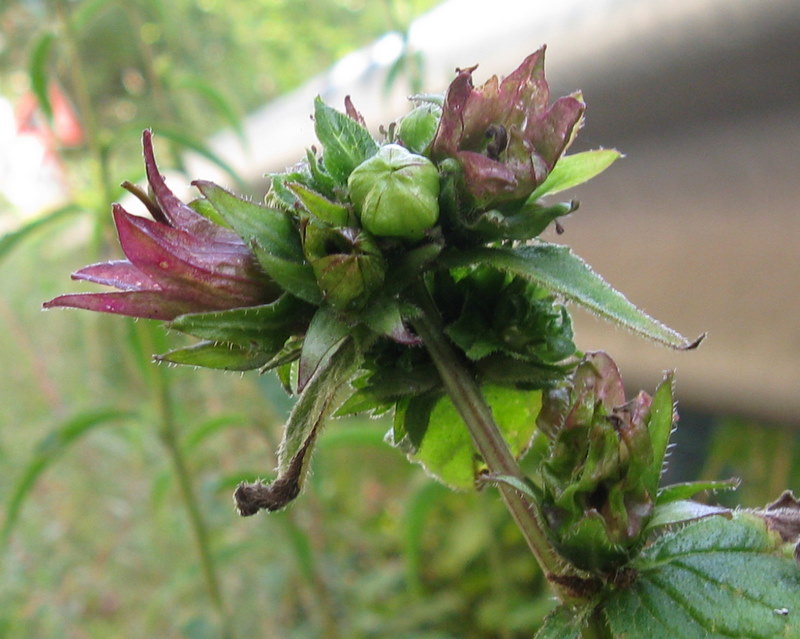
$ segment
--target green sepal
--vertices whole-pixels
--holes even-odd
[[[500,353],[496,353],[478,360],[474,365],[482,381],[508,386],[513,386],[523,389],[538,389],[547,388],[555,385],[562,380],[574,367],[574,362],[560,365],[525,361],[513,356]]]
[[[315,99],[314,112],[315,132],[323,148],[323,160],[326,171],[336,180],[339,185],[345,185],[350,174],[356,167],[377,152],[378,146],[367,129],[350,117],[326,105],[319,96]]]
[[[652,452],[650,467],[643,473],[642,482],[650,494],[656,494],[659,481],[665,467],[665,460],[668,449],[669,439],[675,428],[674,372],[667,373],[664,379],[659,385],[653,395],[647,422],[647,429],[649,433]]]
[[[364,412],[383,413],[390,409],[399,401],[433,393],[438,397],[441,393],[441,382],[433,363],[425,363],[409,369],[397,366],[393,367],[382,367],[375,371],[366,374],[353,382],[355,391],[343,404],[336,415],[351,415]],[[404,435],[397,431],[399,441]]]
[[[229,226],[246,242],[254,242],[264,250],[274,255],[288,259],[302,259],[302,251],[298,232],[290,215],[281,210],[264,206],[240,198],[212,182],[196,181],[193,183]]]
[[[312,307],[291,295],[283,294],[276,302],[259,306],[239,308],[216,312],[196,313],[181,315],[167,324],[168,328],[208,340],[233,343],[244,347],[256,347],[265,352],[277,352],[283,345],[291,334],[303,332],[312,315]]]
[[[484,264],[522,276],[560,294],[603,318],[614,322],[644,337],[679,350],[688,350],[697,347],[704,337],[691,341],[651,317],[632,304],[618,291],[613,288],[567,247],[542,242],[533,245],[516,247],[489,247],[460,251],[453,251],[442,260],[444,266],[451,268],[476,264]]]
[[[361,315],[361,321],[376,334],[388,337],[398,343],[408,345],[421,345],[419,338],[409,331],[405,324],[400,302],[395,298],[384,295],[378,295],[372,299],[370,304]]]
[[[288,188],[287,184],[294,183],[307,184],[314,180],[309,171],[301,170],[292,170],[281,173],[270,173],[266,175],[270,180],[270,187],[265,199],[268,204],[276,206],[287,211],[294,211],[299,203],[297,196]],[[306,169],[307,167],[300,166],[301,169]]]
[[[309,221],[303,228],[303,247],[306,258],[312,268],[319,288],[322,292],[325,301],[338,310],[343,311],[359,310],[364,307],[372,294],[382,286],[386,267],[384,259],[373,238],[367,233],[357,228],[338,228],[324,227]]]
[[[323,301],[323,295],[317,283],[313,268],[307,262],[282,258],[263,250],[260,246],[256,245],[253,250],[259,262],[272,279],[285,290],[310,304],[317,305]]]
[[[350,212],[347,207],[336,202],[331,201],[323,195],[299,183],[287,183],[286,186],[293,192],[305,209],[319,221],[327,225],[337,227],[352,226]]]
[[[538,186],[530,196],[528,201],[533,201],[546,195],[551,195],[577,186],[591,179],[601,173],[623,155],[615,150],[598,149],[575,154],[562,156],[543,183]]]
[[[245,371],[260,368],[271,359],[274,353],[236,344],[213,341],[205,341],[188,347],[175,349],[155,357],[156,361],[185,365],[235,371]]]
[[[711,516],[725,516],[729,519],[732,515],[732,510],[723,507],[704,504],[686,499],[672,501],[656,506],[652,517],[645,528],[645,533],[665,527],[689,522]]]
[[[207,199],[200,197],[189,202],[188,206],[207,219],[222,227],[229,228],[233,228],[225,219],[214,207]]]
[[[305,262],[298,232],[293,219],[287,212],[244,200],[210,182],[198,181],[193,183],[239,236],[250,245],[259,263],[270,278],[285,290],[312,304],[318,304],[322,298],[311,266]]]
[[[403,253],[393,264],[384,286],[382,290],[388,295],[399,293],[418,279],[421,274],[432,264],[442,251],[443,245],[435,242],[423,244]]]
[[[554,543],[561,554],[580,569],[598,573],[602,573],[615,568],[625,563],[631,555],[632,550],[614,542],[610,538],[606,523],[600,512],[592,511],[587,513],[570,527],[559,534],[561,538]]]
[[[299,364],[297,388],[298,392],[302,392],[325,358],[330,353],[352,333],[351,327],[340,319],[329,306],[321,306],[314,315],[310,323],[304,340]]]
[[[674,501],[690,499],[699,493],[704,491],[708,491],[712,492],[734,490],[739,486],[740,480],[736,478],[725,480],[705,480],[681,483],[666,486],[659,489],[657,494],[656,505],[664,505]]]
[[[306,159],[308,170],[311,176],[314,187],[325,196],[332,197],[336,188],[336,181],[321,167],[315,154],[311,149],[307,149],[306,154]]]
[[[480,237],[481,241],[486,242],[501,240],[515,240],[524,241],[537,237],[557,218],[574,212],[578,206],[577,201],[570,201],[548,206],[542,206],[534,202],[527,203],[517,212],[507,215],[498,210],[494,209],[481,213],[476,219],[465,223],[464,228],[474,234]]]

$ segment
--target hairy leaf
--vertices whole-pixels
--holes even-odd
[[[287,183],[286,186],[292,191],[308,212],[320,221],[328,225],[339,227],[348,225],[349,213],[347,207],[335,202],[299,183]]]
[[[300,396],[287,422],[279,451],[278,476],[269,485],[259,481],[251,484],[241,483],[234,494],[238,510],[242,516],[252,515],[262,509],[273,511],[284,507],[300,493],[307,470],[312,449],[321,428],[339,406],[341,393],[361,363],[361,357],[352,338],[339,342],[330,355],[323,360],[317,371]]]
[[[259,368],[267,364],[275,356],[275,351],[267,351],[231,343],[211,341],[204,341],[191,346],[172,350],[155,357],[155,360],[169,363],[233,371],[245,371]]]
[[[633,305],[619,292],[615,290],[567,247],[546,243],[538,243],[534,245],[512,248],[479,248],[467,251],[450,253],[445,263],[451,267],[484,264],[522,276],[536,282],[597,314],[649,339],[677,349],[688,350],[698,346],[703,336],[691,341],[651,317]]]
[[[290,215],[284,211],[260,205],[240,198],[211,182],[203,181],[192,182],[239,236],[251,246],[259,262],[268,275],[283,288],[294,295],[308,302],[316,304],[321,301],[321,295],[311,266],[305,261],[298,232]]]
[[[474,486],[478,474],[484,465],[474,446],[469,433],[452,402],[446,397],[442,397],[432,406],[426,424],[424,411],[418,416],[406,415],[405,431],[409,437],[402,437],[405,433],[395,428],[391,439],[395,445],[399,445],[409,452],[410,459],[422,465],[430,474],[443,483],[457,489],[468,489]],[[496,422],[513,455],[519,456],[526,451],[536,430],[535,421],[541,406],[541,391],[523,391],[500,386],[487,385],[481,389],[492,411]]]
[[[345,114],[338,111],[325,104],[318,96],[315,102],[315,110],[314,117],[316,134],[323,147],[323,160],[326,170],[342,185],[346,183],[350,174],[357,166],[377,152],[378,146],[368,131],[360,124]]]
[[[644,637],[651,639],[718,639],[735,637],[739,639],[772,639],[800,637],[800,569],[794,560],[781,555],[781,539],[768,531],[764,522],[755,516],[737,512],[731,520],[720,517],[705,518],[661,537],[643,551],[631,566],[639,574],[630,586],[612,593],[602,608],[613,638]]]
[[[598,149],[561,157],[544,182],[535,189],[528,200],[533,201],[543,196],[557,193],[577,186],[591,179],[602,172],[623,155],[615,150]]]
[[[298,392],[302,392],[306,385],[315,373],[323,360],[328,354],[334,352],[335,347],[346,339],[351,331],[349,327],[337,317],[330,307],[324,306],[318,309],[311,321],[304,341],[300,358],[298,377]]]
[[[566,605],[561,605],[550,613],[545,619],[544,623],[533,639],[580,639],[582,630],[586,624],[591,608],[587,607],[583,608],[576,608]]]
[[[205,339],[259,348],[263,350],[277,352],[295,328],[303,326],[310,319],[311,307],[294,296],[285,294],[273,303],[258,306],[239,308],[216,312],[184,314],[169,323],[167,327]]]

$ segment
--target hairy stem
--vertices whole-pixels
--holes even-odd
[[[474,378],[462,356],[454,349],[444,333],[438,312],[424,287],[420,284],[414,294],[414,301],[422,311],[413,321],[414,327],[424,343],[438,371],[448,395],[464,421],[478,450],[492,474],[511,476],[523,481],[524,476],[495,423],[490,407],[486,403]],[[500,483],[499,488],[502,498],[536,559],[561,599],[568,599],[569,595],[563,587],[553,581],[551,577],[564,573],[566,566],[550,545],[534,504],[524,495],[510,486]]]

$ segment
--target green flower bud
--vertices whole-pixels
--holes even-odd
[[[433,226],[438,218],[439,175],[435,165],[425,157],[414,154],[396,143],[382,146],[377,153],[357,167],[351,174],[348,180],[350,196],[363,227],[375,236],[396,237],[411,240],[421,240],[425,231]]]
[[[428,150],[434,138],[441,117],[442,109],[436,104],[424,104],[415,108],[400,120],[396,131],[398,139],[406,147],[416,153],[423,154]]]

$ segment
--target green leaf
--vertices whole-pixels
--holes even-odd
[[[368,131],[357,122],[348,116],[326,105],[318,96],[315,101],[315,112],[314,117],[316,134],[323,147],[323,161],[326,169],[341,185],[346,184],[349,175],[357,166],[377,152],[378,146]]]
[[[296,196],[309,213],[325,224],[336,227],[340,227],[347,226],[350,214],[347,207],[332,201],[320,194],[298,183],[287,183],[286,185]]]
[[[476,264],[484,264],[522,276],[558,293],[604,318],[617,323],[635,333],[673,348],[684,350],[695,348],[700,342],[703,336],[691,342],[675,331],[667,327],[637,308],[593,271],[584,261],[572,253],[568,247],[541,242],[534,245],[511,248],[479,248],[461,252],[451,252],[443,262],[451,268]]]
[[[612,636],[616,639],[639,637],[651,639],[720,639],[724,638],[751,639],[791,638],[800,636],[800,569],[793,559],[780,555],[781,543],[778,536],[767,531],[764,521],[757,517],[737,512],[731,520],[720,517],[705,518],[662,536],[644,550],[631,566],[638,575],[630,586],[612,593],[601,606]]]
[[[352,331],[350,327],[339,319],[330,307],[322,306],[316,312],[309,325],[303,344],[298,373],[298,392],[302,392],[319,367],[324,358],[330,353],[334,351],[336,346],[345,340]]]
[[[336,181],[321,167],[315,154],[311,149],[307,149],[306,154],[306,164],[315,188],[327,196],[332,196],[336,188]]]
[[[477,473],[482,465],[467,429],[449,398],[441,397],[432,408],[427,425],[408,423],[405,428],[411,440],[410,459],[422,465],[430,474],[443,483],[457,489],[468,489],[474,487]],[[501,386],[487,385],[482,388],[482,392],[493,413],[496,422],[513,455],[518,456],[524,453],[536,431],[535,421],[541,406],[541,391],[522,391]],[[398,436],[403,433],[395,431],[392,442],[399,446]]]
[[[241,116],[222,92],[208,82],[197,76],[183,76],[170,83],[174,91],[178,92],[189,89],[205,99],[227,122],[235,132],[243,145],[247,145],[247,141],[242,124]]]
[[[41,110],[48,122],[52,124],[53,118],[53,110],[49,95],[49,82],[48,65],[50,54],[55,38],[54,33],[46,32],[39,37],[32,50],[29,63],[29,72],[32,89]]]
[[[598,149],[561,157],[546,179],[529,197],[529,201],[533,201],[546,195],[554,194],[577,186],[591,179],[602,172],[623,155],[615,150]]]
[[[305,325],[311,316],[311,308],[306,304],[292,295],[285,294],[273,303],[258,306],[232,309],[223,311],[185,314],[180,316],[168,323],[167,327],[208,340],[226,342],[274,353],[281,349],[288,338],[294,331]]]
[[[592,611],[590,606],[574,608],[574,607],[562,604],[545,617],[544,623],[534,637],[534,639],[580,639],[582,630],[583,630]]]
[[[194,426],[187,432],[183,438],[182,446],[186,454],[190,454],[204,442],[212,436],[230,428],[240,428],[250,426],[248,418],[242,415],[229,414],[213,417],[205,420]]]
[[[675,501],[689,499],[701,492],[706,491],[720,491],[735,490],[740,485],[740,480],[736,478],[725,480],[705,480],[675,484],[660,488],[658,491],[656,503],[660,505]]]
[[[280,210],[264,206],[237,196],[212,182],[200,180],[192,182],[208,201],[245,242],[254,241],[269,253],[287,259],[302,260],[303,256],[299,235],[290,215]]]
[[[689,500],[677,500],[656,507],[655,511],[652,518],[648,523],[645,530],[652,530],[661,527],[668,526],[700,519],[711,516],[720,515],[726,516],[730,518],[731,513],[730,509],[722,507],[703,504]]]
[[[70,10],[68,18],[74,33],[80,33],[106,6],[114,4],[117,0],[84,0]]]
[[[6,547],[25,501],[40,475],[51,466],[70,446],[78,441],[81,437],[97,427],[130,417],[133,413],[112,409],[104,409],[81,414],[67,421],[47,434],[39,443],[32,458],[25,467],[10,493],[5,509],[5,520],[0,531],[0,548]]]
[[[19,243],[36,230],[43,228],[57,221],[85,211],[84,209],[74,204],[70,204],[44,214],[29,221],[19,228],[0,236],[0,260],[6,257]]]
[[[155,357],[156,361],[185,365],[235,371],[246,371],[262,367],[270,361],[275,353],[229,343],[210,341],[204,341],[192,346],[173,350]]]

